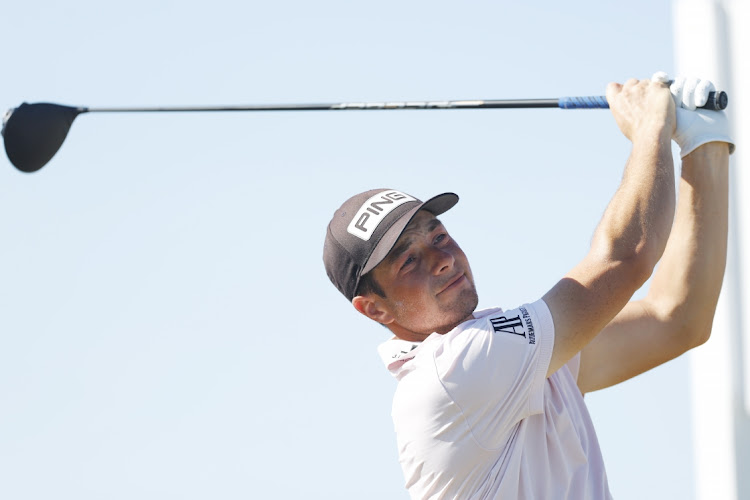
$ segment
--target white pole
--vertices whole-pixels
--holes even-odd
[[[745,158],[750,158],[748,148],[750,144],[750,121],[747,116],[750,109],[750,97],[748,85],[750,81],[750,34],[746,26],[750,19],[750,5],[745,1],[727,2],[726,10],[731,28],[729,35],[729,40],[733,49],[731,65],[731,87],[736,94],[733,100],[737,106],[737,111],[730,114],[735,139],[741,146],[734,156],[734,192],[736,196],[736,214],[739,230],[738,239],[739,247],[738,260],[740,275],[739,291],[740,297],[738,313],[741,317],[743,311],[750,311],[750,261],[743,258],[750,249],[750,190],[750,173],[746,168],[748,164]],[[739,326],[742,332],[742,356],[738,359],[741,364],[742,383],[745,418],[750,417],[750,322],[750,316],[747,315]]]
[[[675,69],[677,75],[689,75],[709,78],[729,94],[729,117],[738,151],[730,158],[730,224],[729,251],[726,275],[715,319],[711,341],[691,353],[693,427],[696,500],[731,499],[750,499],[750,362],[750,339],[742,322],[750,322],[750,316],[743,320],[742,311],[750,310],[750,289],[745,290],[745,284],[750,284],[750,260],[743,261],[743,256],[750,248],[750,203],[742,201],[750,195],[750,174],[742,168],[750,142],[746,140],[748,131],[747,116],[750,111],[750,96],[743,97],[742,93],[747,87],[749,73],[746,50],[750,48],[750,41],[744,33],[750,11],[742,1],[724,0],[674,0]]]
[[[729,37],[732,49],[731,62],[731,88],[735,95],[736,111],[730,114],[734,137],[739,147],[733,156],[734,175],[731,180],[734,184],[737,237],[736,256],[734,268],[737,282],[737,299],[734,303],[736,307],[734,316],[736,336],[734,376],[736,381],[734,406],[735,456],[738,498],[750,500],[750,258],[744,258],[750,251],[750,173],[747,169],[750,165],[750,99],[750,61],[748,57],[750,50],[750,36],[747,28],[750,21],[750,6],[745,0],[725,1],[727,18],[731,27]]]

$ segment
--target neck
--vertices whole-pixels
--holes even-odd
[[[387,325],[387,326],[397,338],[407,341],[414,342],[421,342],[434,333],[443,334],[448,333],[462,323],[474,319],[473,313],[462,320],[454,324],[451,324],[439,327],[429,333],[412,331],[394,322]]]

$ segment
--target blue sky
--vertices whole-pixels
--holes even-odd
[[[0,273],[0,497],[17,499],[248,498],[406,498],[389,414],[394,382],[377,357],[376,346],[387,338],[385,330],[359,316],[327,281],[321,260],[324,229],[334,211],[349,195],[375,187],[393,187],[422,198],[446,191],[458,192],[462,201],[441,219],[469,255],[483,307],[512,307],[537,299],[585,254],[593,229],[618,183],[630,147],[607,111],[480,110],[423,112],[130,115],[80,115],[58,155],[40,172],[27,176],[0,159],[0,232],[4,235]],[[0,85],[0,109],[38,101],[93,106],[523,98],[603,94],[607,83],[673,69],[670,2],[435,2],[145,2],[118,3],[19,1],[4,6],[5,73]],[[620,498],[693,498],[688,360],[683,357],[627,383],[586,397],[599,434],[613,493]]]

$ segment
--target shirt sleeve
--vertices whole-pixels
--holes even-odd
[[[487,448],[496,448],[504,442],[512,429],[520,420],[543,411],[544,386],[554,344],[554,328],[551,314],[543,299],[512,310],[491,314],[475,321],[466,329],[449,333],[441,347],[435,351],[435,362],[437,374],[449,396],[460,408],[479,444]]]

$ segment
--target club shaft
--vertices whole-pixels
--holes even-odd
[[[241,111],[299,111],[410,110],[469,109],[557,108],[564,109],[605,109],[609,106],[604,96],[585,96],[542,99],[488,100],[413,101],[385,102],[353,102],[302,104],[271,104],[249,105],[209,106],[143,107],[120,107],[78,108],[79,113],[92,112],[218,112]],[[726,108],[728,101],[726,92],[710,92],[705,109],[721,110]]]
[[[244,105],[218,106],[152,107],[101,107],[81,108],[81,112],[207,112],[230,111],[316,111],[339,110],[417,110],[499,108],[550,108],[559,107],[559,99],[525,99],[521,100],[465,100],[443,101],[413,101],[391,102],[347,102],[335,103]]]

